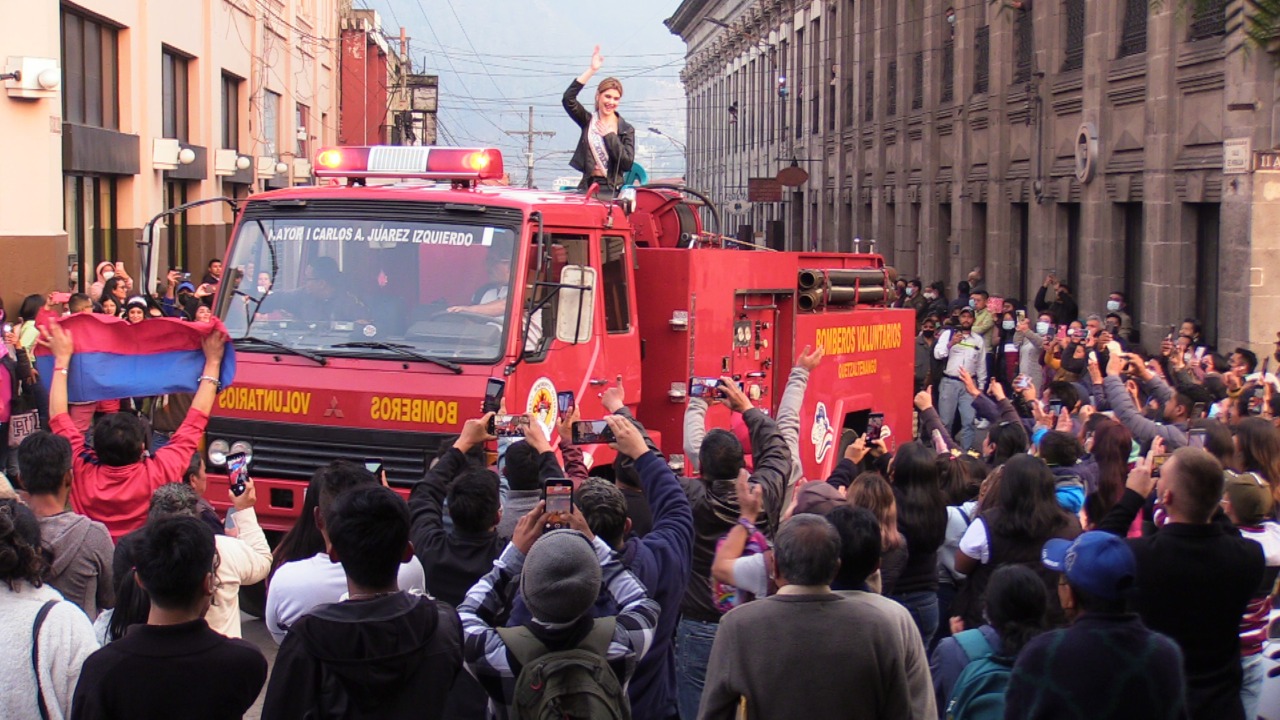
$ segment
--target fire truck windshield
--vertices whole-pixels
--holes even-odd
[[[404,356],[405,350],[435,358],[466,362],[492,362],[501,356],[507,325],[516,233],[512,228],[469,224],[304,217],[247,217],[240,224],[228,265],[226,286],[217,309],[231,336],[244,350],[272,352],[271,344],[328,356]]]

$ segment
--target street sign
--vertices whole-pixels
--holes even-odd
[[[1280,150],[1267,150],[1254,152],[1254,169],[1257,171],[1280,171]]]
[[[1250,153],[1251,145],[1250,138],[1232,138],[1224,140],[1223,145],[1224,157],[1223,174],[1241,174],[1250,172]]]
[[[748,178],[748,201],[753,202],[783,202],[782,186],[775,177]]]

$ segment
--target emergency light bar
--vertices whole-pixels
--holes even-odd
[[[351,178],[406,178],[465,181],[499,179],[504,176],[503,158],[499,150],[491,148],[467,148],[404,146],[358,146],[325,148],[318,152],[313,172],[317,177],[326,178],[346,177]]]

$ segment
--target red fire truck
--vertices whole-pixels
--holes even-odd
[[[406,491],[465,420],[479,415],[488,378],[504,379],[507,413],[529,413],[553,437],[559,392],[572,391],[583,420],[603,417],[600,394],[621,379],[626,401],[677,465],[682,452],[682,423],[690,377],[732,375],[740,380],[757,406],[774,413],[796,354],[807,345],[826,347],[827,358],[813,377],[802,413],[801,459],[809,477],[824,478],[838,458],[842,438],[864,429],[870,412],[881,413],[896,435],[910,436],[914,314],[885,307],[894,272],[876,255],[768,251],[742,247],[702,229],[699,201],[674,188],[640,188],[616,199],[488,185],[504,173],[497,150],[412,147],[327,148],[317,156],[316,175],[332,184],[254,194],[240,212],[225,262],[228,271],[216,307],[238,349],[238,377],[219,397],[206,433],[213,500],[226,502],[225,457],[245,451],[258,489],[258,514],[266,529],[287,530],[301,511],[308,477],[334,458],[380,458],[392,485]],[[584,448],[595,472],[607,473],[614,452],[605,444]],[[727,409],[712,410],[708,425],[728,426]]]

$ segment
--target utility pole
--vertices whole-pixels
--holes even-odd
[[[538,131],[534,129],[534,106],[528,106],[528,129],[519,131],[506,131],[506,134],[513,136],[527,136],[527,150],[526,154],[527,166],[527,172],[526,187],[532,188],[534,183],[533,169],[534,165],[534,138],[539,136],[548,137],[554,137],[555,131]]]

